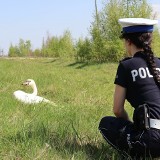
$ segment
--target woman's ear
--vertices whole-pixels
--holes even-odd
[[[130,39],[125,39],[125,49],[128,56],[130,56],[131,52],[131,47],[132,43]]]
[[[130,39],[127,39],[126,42],[128,45],[131,45],[132,43]]]

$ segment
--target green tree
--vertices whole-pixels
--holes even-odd
[[[69,57],[67,56],[72,57],[74,54],[74,46],[72,38],[70,31],[66,30],[63,34],[63,35],[59,40],[59,45],[60,51],[59,49],[60,55],[60,56],[64,57],[62,56],[66,56]]]
[[[35,49],[33,53],[34,56],[37,57],[42,57],[41,50],[39,49]]]
[[[20,52],[19,54],[19,50],[17,46],[13,46],[12,43],[9,48],[8,56],[10,57],[14,57],[19,56]]]
[[[82,38],[79,38],[79,39],[76,45],[76,52],[77,52],[76,56],[76,60],[79,62],[83,62],[87,60],[87,61],[91,60],[91,59],[93,55],[91,54],[92,52],[92,46],[90,40],[87,38],[86,37],[84,41]]]
[[[71,34],[69,31],[65,31],[63,35],[59,37],[55,36],[48,36],[46,41],[43,40],[42,48],[41,52],[43,56],[56,57],[68,57],[73,56],[74,50],[74,46]]]
[[[20,56],[31,56],[31,44],[30,40],[23,41],[25,40],[21,39],[19,41],[19,46]]]
[[[119,38],[121,30],[121,26],[117,23],[119,18],[128,17],[138,17],[149,18],[151,15],[152,8],[148,5],[146,0],[108,0],[104,7],[103,7],[102,11],[98,12],[94,17],[94,21],[91,25],[90,34],[91,32],[91,40],[93,44],[93,52],[96,57],[101,61],[106,60],[113,61],[117,61],[124,56],[124,51],[123,49],[121,40]]]
[[[19,41],[18,47],[17,45],[13,46],[12,43],[10,46],[8,56],[13,56],[11,57],[16,56],[20,56],[18,57],[27,56],[32,56],[31,44],[30,40],[23,41],[25,40],[21,39]]]

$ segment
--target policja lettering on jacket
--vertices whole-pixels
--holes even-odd
[[[148,67],[142,68],[144,67],[140,67],[137,71],[137,69],[132,70],[131,73],[133,80],[134,83],[136,81],[136,77],[140,77],[141,79],[148,78],[146,77],[150,78],[154,77],[151,75]],[[156,68],[156,70],[160,72],[160,68]]]

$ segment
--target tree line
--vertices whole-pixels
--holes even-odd
[[[79,62],[83,62],[94,61],[98,62],[115,61],[115,62],[124,57],[125,57],[125,53],[123,45],[123,41],[119,38],[121,31],[121,27],[118,23],[118,18],[129,17],[135,17],[150,18],[155,19],[157,14],[153,14],[151,6],[147,2],[146,0],[107,0],[102,9],[102,10],[98,11],[97,8],[96,0],[95,1],[95,11],[94,15],[93,20],[89,29],[90,37],[80,38],[76,41],[73,41],[71,33],[69,30],[64,31],[63,35],[58,37],[56,36],[52,36],[48,35],[46,40],[43,39],[41,48],[39,49],[32,50],[31,40],[24,41],[23,39],[20,39],[18,45],[10,45],[8,56],[13,57],[17,56],[21,57],[23,56],[46,57],[73,57]],[[160,56],[160,34],[158,28],[154,31],[153,48],[157,56]]]

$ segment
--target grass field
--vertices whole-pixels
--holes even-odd
[[[1,57],[0,62],[0,104],[0,159],[7,160],[87,160],[117,160],[119,155],[107,145],[98,130],[98,125],[101,118],[107,115],[112,115],[112,103],[114,88],[113,83],[118,63],[94,64],[87,65],[84,63],[76,63],[72,60],[52,59],[3,59]],[[21,85],[22,82],[29,78],[34,79],[38,88],[38,95],[55,102],[58,106],[53,106],[49,104],[27,105],[21,103],[14,99],[13,94],[14,90],[23,90],[30,93],[32,90]],[[128,108],[127,109],[131,115],[133,111]]]

